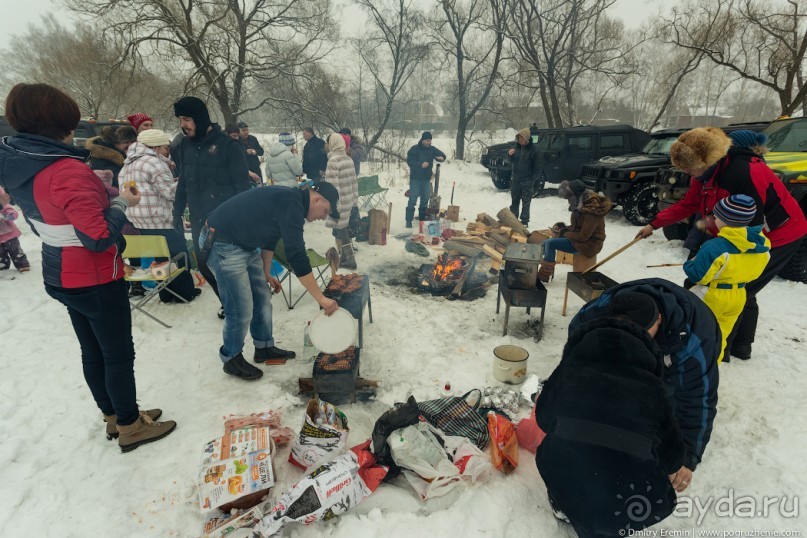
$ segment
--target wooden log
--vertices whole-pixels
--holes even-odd
[[[483,252],[481,246],[477,247],[466,244],[462,242],[456,241],[452,239],[444,242],[443,248],[448,251],[454,251],[460,254],[473,257],[478,255]]]
[[[504,225],[509,227],[524,236],[529,236],[529,231],[508,208],[504,208],[497,213],[498,220]]]
[[[524,236],[520,234],[514,233],[515,234],[511,235],[511,239],[515,242],[522,243],[527,243],[527,237]]]
[[[502,262],[496,260],[492,260],[490,266],[489,272],[493,274],[497,274],[500,270]]]
[[[492,259],[500,264],[503,262],[503,255],[495,249],[487,244],[482,247],[483,252],[487,255]]]
[[[501,226],[501,222],[495,218],[491,216],[486,213],[482,213],[477,216],[477,220],[488,226],[492,228],[497,228]]]
[[[509,235],[500,232],[494,231],[486,233],[486,237],[490,238],[497,244],[505,248],[511,243]]]

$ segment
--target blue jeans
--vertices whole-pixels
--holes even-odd
[[[413,209],[416,205],[418,198],[420,198],[420,213],[423,214],[428,204],[431,191],[430,189],[431,185],[429,180],[410,180],[408,201],[407,205],[407,209]]]
[[[218,283],[219,291],[225,315],[223,331],[223,343],[219,353],[222,361],[226,362],[240,354],[243,350],[244,340],[249,329],[256,349],[274,346],[272,331],[272,293],[266,279],[260,249],[248,250],[229,243],[214,242],[208,257],[207,264],[214,274]],[[200,246],[204,244],[207,233],[200,235]]]
[[[543,259],[550,262],[554,262],[556,258],[556,251],[561,251],[573,254],[577,252],[568,238],[549,238],[543,244],[544,252]]]

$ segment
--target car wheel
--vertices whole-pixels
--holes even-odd
[[[671,240],[685,240],[689,232],[689,223],[679,222],[669,226],[663,227],[663,233],[666,239]]]
[[[504,190],[509,190],[510,186],[511,178],[511,173],[507,171],[499,170],[491,170],[490,172],[492,181],[494,185],[497,189]]]
[[[623,208],[623,213],[628,222],[635,225],[643,226],[651,222],[658,212],[657,201],[658,203],[657,190],[657,186],[653,183],[643,183],[633,187],[630,191],[623,196],[620,202]]]
[[[803,241],[799,248],[782,270],[780,271],[779,276],[785,279],[798,282],[807,282],[807,241]]]

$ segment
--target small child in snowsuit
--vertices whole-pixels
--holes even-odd
[[[21,233],[14,222],[18,217],[18,213],[10,204],[10,197],[2,187],[0,187],[0,270],[4,270],[9,269],[12,262],[19,272],[26,272],[30,270],[30,265],[18,239]]]
[[[684,270],[688,278],[697,284],[691,291],[703,299],[715,315],[722,334],[721,351],[718,362],[730,359],[724,356],[727,340],[746,302],[746,284],[758,278],[766,267],[770,257],[771,242],[762,232],[763,225],[751,227],[747,226],[755,216],[757,208],[753,199],[746,195],[734,195],[721,199],[714,207],[715,224],[719,231],[718,236],[703,244],[695,257],[684,264]]]

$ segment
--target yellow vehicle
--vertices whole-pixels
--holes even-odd
[[[768,144],[769,152],[764,157],[767,164],[782,180],[790,192],[798,202],[803,212],[807,215],[807,118],[783,118],[773,121],[764,131],[769,137]],[[781,277],[791,280],[807,282],[807,242],[803,242],[799,250],[780,274]]]

